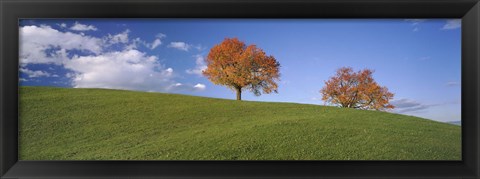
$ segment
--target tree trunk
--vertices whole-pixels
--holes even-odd
[[[237,100],[241,100],[241,88],[236,88],[236,98]]]

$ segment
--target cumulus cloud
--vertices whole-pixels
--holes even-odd
[[[198,85],[197,83],[194,87],[194,89],[203,90],[207,87],[203,84],[198,83]]]
[[[157,47],[162,44],[161,40],[159,39],[155,39],[152,43],[150,47],[151,50],[152,48],[152,50],[156,48]]]
[[[20,68],[19,71],[28,75],[29,78],[45,77],[49,77],[52,75],[47,72],[42,71],[38,70],[39,71],[34,71],[24,68]]]
[[[141,39],[137,37],[138,38],[135,38],[131,40],[130,41],[129,39],[130,43],[125,45],[125,49],[137,49],[139,45],[140,44],[144,44],[144,46],[146,42],[142,41]]]
[[[182,42],[171,42],[168,46],[168,47],[173,48],[180,50],[187,51],[190,49],[190,45],[186,44],[188,43]]]
[[[167,89],[170,91],[202,91],[206,89],[206,85],[199,83],[195,84],[197,85],[186,84],[178,83],[174,83],[176,84],[171,84]]]
[[[56,24],[58,25],[58,26],[62,28],[66,28],[67,26],[67,24],[65,23]]]
[[[58,75],[53,75],[43,71],[34,71],[24,68],[30,64],[55,64],[69,71],[71,71],[64,76],[70,79],[72,87],[79,88],[104,88],[133,90],[167,92],[178,90],[201,90],[205,89],[205,85],[201,84],[193,85],[179,83],[175,81],[174,69],[166,67],[159,62],[158,57],[150,55],[137,49],[137,44],[144,42],[138,38],[131,40],[129,38],[129,29],[123,32],[115,35],[108,35],[98,38],[85,35],[81,33],[67,32],[61,32],[48,26],[25,26],[20,28],[20,62],[22,65],[20,72],[26,74],[31,78],[46,76],[54,77]],[[121,50],[112,49],[107,47],[114,44],[118,44]],[[160,35],[156,38],[163,38],[165,35]]]
[[[64,64],[65,68],[74,72],[72,84],[75,88],[99,88],[122,89],[132,90],[153,91],[166,91],[167,87],[174,82],[172,78],[173,76],[173,68],[165,68],[157,61],[157,57],[148,55],[137,50],[125,50],[118,52],[110,52],[96,56],[85,56],[75,57],[68,61]]]
[[[203,76],[202,72],[207,68],[207,64],[206,66],[204,58],[202,55],[195,55],[195,64],[196,64],[195,68],[191,69],[187,69],[186,72],[188,74],[194,74],[199,76]]]
[[[445,30],[451,30],[461,28],[461,19],[448,19],[450,20],[446,20],[446,22],[442,28],[440,29]]]
[[[19,32],[20,38],[20,63],[52,63],[61,64],[67,57],[67,51],[75,49],[96,54],[102,53],[102,40],[98,38],[83,35],[69,32],[61,32],[48,26],[25,26],[20,28]]]
[[[93,30],[91,31],[96,31],[97,29],[96,27],[92,25],[88,25],[82,24],[78,22],[74,22],[76,23],[71,27],[70,26],[70,30],[79,31],[88,31]]]
[[[166,35],[162,33],[160,33],[156,35],[154,41],[153,39],[152,43],[149,43],[139,38],[135,38],[131,40],[129,45],[126,46],[126,49],[137,49],[139,45],[142,45],[152,50],[156,48],[162,44],[163,44],[162,39],[166,37]],[[128,40],[128,35],[127,38]]]
[[[156,36],[156,38],[162,39],[163,38],[167,37],[166,34],[160,33],[159,32]]]
[[[114,35],[108,34],[105,41],[110,44],[124,43],[124,44],[129,42],[129,36],[130,30],[126,30],[120,33]]]
[[[156,39],[150,44],[146,44],[146,46],[152,50],[156,48],[157,47],[162,44],[161,38],[162,39],[166,37],[166,35],[162,33],[160,33],[156,35]]]

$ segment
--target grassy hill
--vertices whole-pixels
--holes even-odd
[[[420,118],[390,113],[301,104],[239,101],[169,94],[99,89],[72,89],[41,87],[20,87],[19,154],[20,160],[247,160],[461,160],[461,127]]]

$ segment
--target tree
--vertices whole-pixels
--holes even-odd
[[[280,65],[273,56],[266,55],[266,53],[255,45],[250,45],[246,46],[245,43],[235,38],[226,38],[221,43],[214,46],[210,51],[206,58],[207,67],[202,73],[214,84],[226,86],[235,91],[237,95],[236,99],[241,101],[241,96],[242,90],[250,90],[257,96],[261,95],[261,92],[268,94],[272,92],[277,93],[278,84],[275,82],[278,81],[280,76],[279,71]]]
[[[322,100],[328,103],[347,108],[367,109],[382,110],[395,108],[388,102],[393,98],[394,94],[388,91],[388,87],[382,87],[376,83],[372,76],[373,72],[372,70],[366,69],[356,72],[355,73],[351,67],[344,67],[337,70],[336,75],[332,77],[326,82],[324,87],[319,91],[322,95]]]

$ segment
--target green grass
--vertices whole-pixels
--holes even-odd
[[[98,89],[75,89],[40,87],[20,87],[19,154],[20,160],[461,160],[461,127],[420,118],[384,112],[359,110],[304,104],[240,101],[170,94]]]

